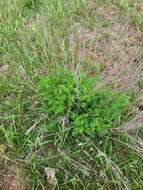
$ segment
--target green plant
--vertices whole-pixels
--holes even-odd
[[[94,77],[90,77],[84,74],[77,76],[74,75],[69,72],[64,71],[56,72],[51,73],[48,77],[41,79],[38,86],[39,92],[42,99],[43,105],[44,110],[48,113],[49,117],[49,123],[53,123],[55,121],[57,128],[61,127],[62,125],[67,125],[72,130],[72,134],[75,135],[81,134],[96,135],[94,134],[103,135],[108,132],[108,129],[116,125],[119,125],[122,115],[129,105],[130,99],[127,95],[116,92],[109,88],[100,90],[95,90],[97,89],[92,87],[94,87],[99,78],[98,76]],[[63,118],[65,123],[63,124],[62,123]]]
[[[129,7],[129,0],[122,0],[120,1],[119,2],[119,6],[124,9],[127,10]]]
[[[22,2],[23,6],[27,8],[28,9],[33,9],[38,8],[39,4],[40,6],[41,1],[39,0],[25,0],[23,1]]]
[[[143,22],[142,15],[138,14],[134,16],[130,19],[132,19],[132,23],[136,26],[138,26],[141,32],[143,31]]]

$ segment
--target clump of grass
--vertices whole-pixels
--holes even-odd
[[[122,0],[118,1],[115,1],[115,4],[116,2],[119,7],[120,8],[126,10],[128,10],[130,6],[129,1],[130,0]]]

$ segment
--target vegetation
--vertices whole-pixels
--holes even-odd
[[[54,190],[71,189],[104,190],[109,189],[122,190],[141,190],[143,186],[143,133],[142,129],[143,109],[142,103],[143,91],[142,79],[143,73],[142,33],[143,29],[143,3],[139,0],[96,0],[17,0],[0,0],[1,41],[0,54],[1,55],[0,66],[0,184],[1,190],[40,190],[49,189]]]
[[[82,74],[81,76],[74,76],[70,73],[62,71],[64,72],[54,72],[46,78],[40,80],[39,85],[39,92],[43,99],[43,109],[48,113],[49,119],[49,123],[55,123],[55,125],[49,127],[54,128],[59,125],[61,119],[61,126],[64,127],[69,126],[69,128],[73,129],[73,133],[76,135],[88,134],[93,136],[97,134],[101,135],[106,134],[109,128],[113,127],[113,125],[118,126],[118,124],[124,111],[128,109],[129,103],[129,97],[115,92],[110,89],[105,89],[96,91],[96,89],[93,90],[93,87],[96,83],[97,77],[90,78],[86,75]],[[57,130],[57,128],[53,130]]]

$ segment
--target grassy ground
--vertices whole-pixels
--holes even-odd
[[[1,42],[0,53],[1,57],[0,64],[0,189],[5,190],[34,189],[32,190],[60,189],[117,190],[139,190],[143,189],[143,132],[142,128],[143,114],[143,2],[138,0],[38,0],[0,0],[0,17],[1,25],[0,32]],[[62,108],[60,102],[66,99],[65,94],[71,101],[72,87],[73,81],[76,80],[76,96],[78,96],[78,78],[83,75],[87,77],[83,79],[83,94],[89,101],[84,100],[83,102],[87,107],[81,111],[79,100],[78,105],[74,104],[75,107],[70,108],[70,112],[80,116],[78,123],[76,115],[76,123],[72,117],[68,121],[64,114],[59,115]],[[99,127],[102,132],[102,124],[105,129],[105,119],[110,127],[107,133],[100,134],[95,130],[87,133],[85,116],[96,107],[95,100],[97,95],[102,104],[97,109],[99,116]],[[111,99],[117,94],[129,97],[130,100],[122,114],[116,109],[122,105],[125,99],[118,101],[113,110],[108,108],[112,108]],[[46,91],[47,86],[47,82],[44,82],[44,97],[42,96],[39,87],[41,79],[47,81],[47,77],[55,91]],[[95,83],[93,82],[93,88],[89,89],[89,80],[97,77],[101,78]],[[110,119],[116,112],[119,120],[113,123]],[[108,88],[115,92],[108,91],[104,94],[97,94],[101,91]],[[60,90],[57,83],[62,83],[62,97],[60,100]],[[44,104],[45,100],[47,101],[51,100],[52,104]],[[67,71],[71,73],[69,76],[63,74]],[[106,111],[111,112],[107,119]],[[71,131],[74,126],[78,129],[75,131]],[[70,97],[67,95],[71,89]],[[61,71],[59,77],[57,71]],[[65,110],[66,104],[63,104]],[[84,119],[80,118],[84,115]]]

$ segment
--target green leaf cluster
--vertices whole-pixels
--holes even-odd
[[[98,90],[96,90],[96,84],[99,79],[99,76],[93,77],[89,77],[86,73],[78,75],[79,76],[75,75],[70,72],[66,71],[57,71],[49,74],[49,76],[45,78],[45,77],[40,80],[38,86],[38,90],[43,104],[43,108],[48,114],[50,119],[49,120],[50,123],[55,123],[53,127],[57,126],[56,129],[61,128],[61,121],[64,117],[66,121],[65,127],[69,127],[73,135],[79,135],[83,134],[92,135],[98,134],[99,135],[106,135],[110,128],[120,125],[122,115],[127,111],[130,103],[130,97],[125,94],[117,92],[110,88],[106,88]]]

